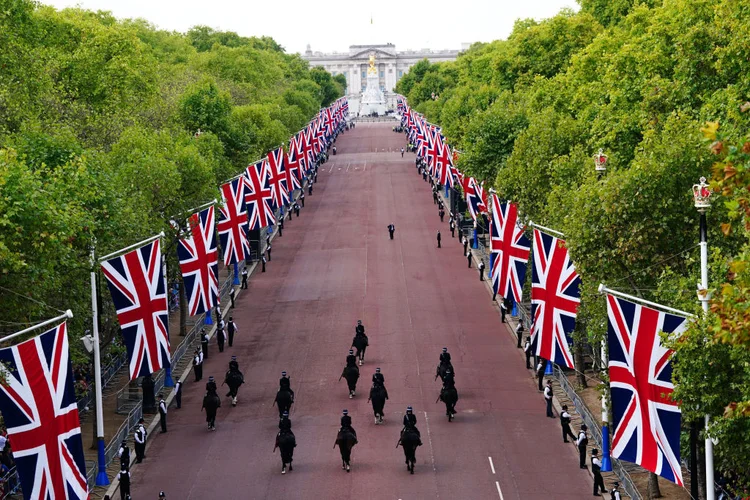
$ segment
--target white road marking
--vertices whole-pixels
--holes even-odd
[[[493,461],[491,456],[489,457],[488,457],[491,469],[493,475],[496,474],[496,473]]]
[[[333,163],[331,166],[330,172],[329,170],[329,173],[332,172],[332,171],[334,167]]]
[[[428,439],[428,440],[430,447],[430,454],[433,471],[436,472],[436,467],[435,463],[433,447],[431,437],[431,432],[430,430],[428,416],[426,411],[424,411],[425,421],[427,429]]]
[[[504,499],[500,486],[499,481],[496,481],[496,485],[499,496],[501,500],[505,500]]]
[[[349,171],[350,163],[348,163],[346,168],[346,172],[347,172]]]
[[[363,169],[363,171],[366,171],[366,167],[367,165],[366,161],[365,161]]]

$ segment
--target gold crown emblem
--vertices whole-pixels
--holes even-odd
[[[594,155],[595,166],[595,170],[599,172],[606,171],[606,165],[608,157],[603,153],[603,149],[600,149],[597,154]]]
[[[694,184],[692,188],[693,192],[694,199],[694,203],[696,208],[702,211],[711,207],[711,203],[710,198],[712,194],[707,183],[705,177],[701,177],[698,184]]]

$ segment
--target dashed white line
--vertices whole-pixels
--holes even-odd
[[[499,496],[501,500],[505,500],[504,499],[500,486],[499,481],[496,481],[496,485]]]
[[[493,475],[497,474],[496,473],[493,461],[491,456],[489,457],[488,457],[491,469]]]
[[[346,172],[347,172],[349,171],[350,163],[348,163],[346,168]]]

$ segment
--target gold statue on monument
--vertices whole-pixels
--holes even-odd
[[[371,53],[369,57],[369,66],[367,72],[368,75],[377,75],[377,70],[375,66],[375,54]]]

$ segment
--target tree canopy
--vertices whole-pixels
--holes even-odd
[[[56,10],[29,0],[13,0],[0,9],[0,265],[0,306],[4,310],[0,330],[9,333],[72,308],[71,332],[81,333],[90,326],[89,253],[93,244],[100,256],[164,230],[169,231],[168,219],[187,215],[184,211],[219,197],[218,185],[301,129],[318,110],[343,94],[342,84],[320,68],[311,69],[298,55],[290,55],[270,37],[246,37],[198,25],[185,34],[160,30],[143,20],[117,20],[108,12],[73,9]],[[170,280],[176,279],[178,267],[171,248],[166,250]],[[71,342],[76,358],[81,359],[79,342]],[[105,327],[104,337],[107,341],[118,330]]]
[[[750,117],[750,46],[745,42],[750,30],[750,0],[580,0],[580,12],[565,10],[545,21],[518,20],[508,39],[474,45],[451,63],[419,62],[398,84],[396,90],[408,98],[409,104],[443,129],[449,143],[461,151],[457,167],[487,183],[503,198],[517,202],[523,217],[561,230],[584,282],[578,322],[584,327],[578,338],[597,346],[606,333],[606,310],[595,288],[600,284],[701,315],[695,289],[700,277],[698,242],[698,214],[693,206],[691,187],[702,176],[713,178],[714,204],[708,215],[712,312],[705,321],[696,322],[673,347],[676,351],[674,373],[685,422],[709,413],[714,417],[710,433],[719,437],[716,466],[724,473],[738,475],[739,484],[750,486],[750,470],[738,465],[750,463],[750,348],[748,304],[749,234],[750,139],[747,134]],[[592,157],[601,147],[608,156],[608,170],[601,179],[596,175]]]

